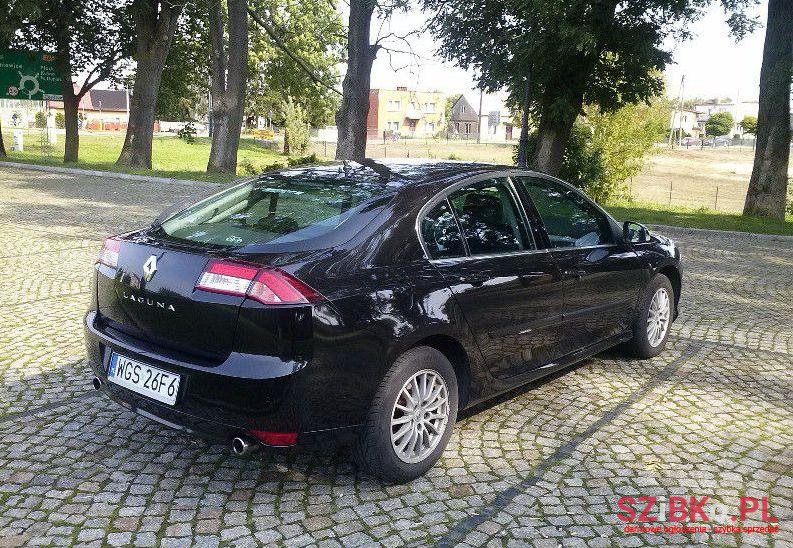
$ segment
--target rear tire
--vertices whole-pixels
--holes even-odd
[[[651,358],[660,354],[665,348],[674,315],[675,305],[674,292],[669,278],[662,274],[657,274],[650,282],[645,290],[633,328],[633,339],[627,343],[627,349],[633,355],[640,358]]]
[[[442,353],[432,347],[420,346],[408,350],[397,359],[382,380],[363,425],[353,456],[359,467],[368,473],[390,483],[405,483],[423,475],[437,462],[449,441],[457,415],[458,405],[458,388],[456,376],[452,365]]]

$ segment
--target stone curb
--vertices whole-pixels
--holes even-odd
[[[691,234],[699,233],[704,234],[721,235],[726,236],[751,237],[767,239],[793,240],[793,235],[775,234],[769,234],[728,230],[708,229],[670,225],[665,225],[648,223],[647,227],[656,228],[661,232],[666,231],[686,231]]]
[[[16,162],[0,161],[0,167],[5,167],[38,171],[75,175],[121,179],[140,182],[181,185],[184,186],[201,186],[207,188],[221,187],[221,184],[207,181],[201,181],[150,176],[118,172],[85,169]]]

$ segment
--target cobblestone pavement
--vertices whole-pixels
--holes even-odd
[[[699,544],[793,546],[793,319],[793,239],[666,229],[682,245],[685,263],[683,308],[666,353],[650,361],[629,360],[612,350],[551,379],[524,388],[460,420],[444,457],[426,477],[404,486],[385,486],[356,472],[343,456],[315,453],[259,453],[250,458],[235,458],[225,447],[191,439],[139,417],[92,393],[83,357],[81,319],[87,305],[91,266],[103,235],[143,224],[166,206],[203,189],[7,170],[0,171],[0,534],[0,545],[69,544],[160,546],[284,544],[297,546],[315,543],[350,546],[377,543],[391,546],[436,544],[571,546]],[[709,496],[736,514],[739,496],[768,497],[771,512],[779,518],[777,533],[628,533],[617,516],[619,497]],[[743,525],[761,525],[759,512]]]

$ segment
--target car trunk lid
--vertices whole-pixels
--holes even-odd
[[[100,317],[110,326],[132,336],[174,349],[207,358],[220,360],[231,351],[240,306],[244,300],[244,296],[196,291],[195,287],[210,259],[206,253],[166,246],[160,242],[126,240],[120,241],[116,268],[100,264],[97,280],[97,298]]]

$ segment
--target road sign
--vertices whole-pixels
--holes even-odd
[[[62,93],[60,79],[55,66],[55,56],[49,53],[33,52],[18,50],[2,50],[0,54],[0,98],[13,99],[44,100],[62,100]]]

